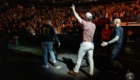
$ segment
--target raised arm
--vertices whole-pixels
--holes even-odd
[[[111,17],[109,21],[111,25],[112,23],[113,25],[114,27],[114,22]]]
[[[82,22],[82,20],[75,10],[75,7],[73,3],[71,7],[76,18],[81,24]]]

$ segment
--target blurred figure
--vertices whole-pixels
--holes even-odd
[[[111,31],[110,40],[112,40],[115,36],[115,28],[113,27],[112,26]],[[114,43],[110,44],[110,50],[114,49],[113,48]]]
[[[79,35],[80,31],[79,33],[79,29],[76,22],[74,25],[74,35]]]
[[[105,29],[104,27],[101,34],[102,36],[102,40],[100,41],[109,41],[110,40],[111,30],[109,27],[109,24],[105,24]],[[102,47],[102,52],[104,52],[104,49],[107,47]],[[108,45],[107,48],[108,53],[110,48]]]
[[[68,26],[68,35],[73,35],[73,30],[72,26]]]
[[[111,30],[110,40],[114,38],[115,36],[115,29],[113,27]]]
[[[63,23],[61,30],[62,30],[62,34],[65,34],[65,25]]]
[[[8,54],[8,50],[9,38],[7,26],[6,28],[2,22],[0,22],[0,54],[3,60],[3,63],[1,63],[5,66],[7,66],[9,61]]]
[[[133,34],[135,33],[131,32],[133,31],[129,29],[127,32],[128,37],[127,38],[127,42],[134,42],[134,38],[135,39]]]
[[[30,30],[29,37],[29,43],[34,44],[35,40],[34,41],[35,31],[33,27],[34,26],[31,26],[29,32]]]
[[[54,26],[54,30],[57,35],[58,33],[58,28]]]
[[[137,16],[137,22],[140,23],[140,11]]]
[[[12,33],[15,35],[16,35],[18,31],[17,32],[18,27],[17,29],[16,24],[14,24],[12,29]]]
[[[58,34],[62,34],[62,29],[60,23],[58,26]]]

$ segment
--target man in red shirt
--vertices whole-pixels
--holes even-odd
[[[100,41],[109,41],[110,40],[111,30],[112,29],[110,29],[108,24],[106,24],[104,29],[103,29],[101,34],[102,36],[102,40]],[[109,46],[107,46],[107,49],[109,53]],[[102,52],[103,52],[105,47],[102,47]]]

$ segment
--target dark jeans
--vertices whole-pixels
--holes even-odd
[[[53,42],[41,42],[42,50],[43,50],[43,54],[44,64],[47,65],[48,65],[48,51],[54,63],[56,62],[56,60],[53,49]]]
[[[116,61],[119,54],[122,49],[122,45],[120,48],[114,47],[112,50],[111,57],[111,61]]]

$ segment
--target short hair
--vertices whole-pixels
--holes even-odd
[[[47,20],[46,19],[45,24],[47,24],[51,25],[51,20]]]
[[[118,22],[118,24],[121,24],[121,20],[119,19],[115,19],[114,22]]]
[[[86,13],[86,18],[92,18],[92,14],[89,12]]]
[[[92,15],[90,12],[87,12],[86,15],[86,17],[88,21],[92,21],[93,20]]]

